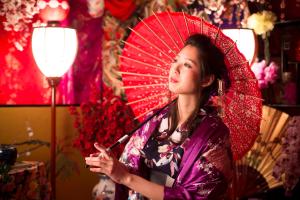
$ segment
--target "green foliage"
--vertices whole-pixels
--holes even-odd
[[[3,162],[1,162],[0,165],[0,184],[5,184],[9,182],[10,180],[10,176],[9,178],[8,172],[10,171],[11,167],[12,166]]]

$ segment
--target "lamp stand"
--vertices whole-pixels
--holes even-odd
[[[50,160],[50,171],[51,191],[51,199],[54,200],[56,199],[56,87],[58,86],[61,79],[60,77],[47,77],[48,82],[51,88],[51,141]]]

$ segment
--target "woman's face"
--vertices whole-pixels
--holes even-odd
[[[169,90],[174,93],[179,94],[198,94],[200,91],[200,64],[197,57],[198,57],[198,52],[197,48],[189,45],[187,45],[181,50],[175,58],[171,65],[171,66],[169,74]]]

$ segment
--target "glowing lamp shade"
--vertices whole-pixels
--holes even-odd
[[[39,27],[34,29],[32,36],[32,50],[35,61],[42,73],[47,77],[61,77],[65,73],[66,73],[73,63],[76,55],[77,49],[78,44],[76,31],[75,29],[60,27]]]
[[[236,41],[237,46],[239,50],[245,57],[248,60],[250,65],[251,65],[255,58],[257,49],[256,48],[256,38],[255,34],[252,29],[245,29],[242,28],[238,29],[222,29],[223,33],[234,41]]]

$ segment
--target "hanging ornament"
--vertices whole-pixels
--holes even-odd
[[[87,0],[88,12],[89,13],[91,17],[96,18],[101,17],[103,15],[104,11],[104,0]]]
[[[68,13],[70,9],[69,4],[66,0],[38,0],[38,2],[37,4],[40,10],[39,15],[41,19],[45,22],[52,21],[62,21],[66,18]]]

